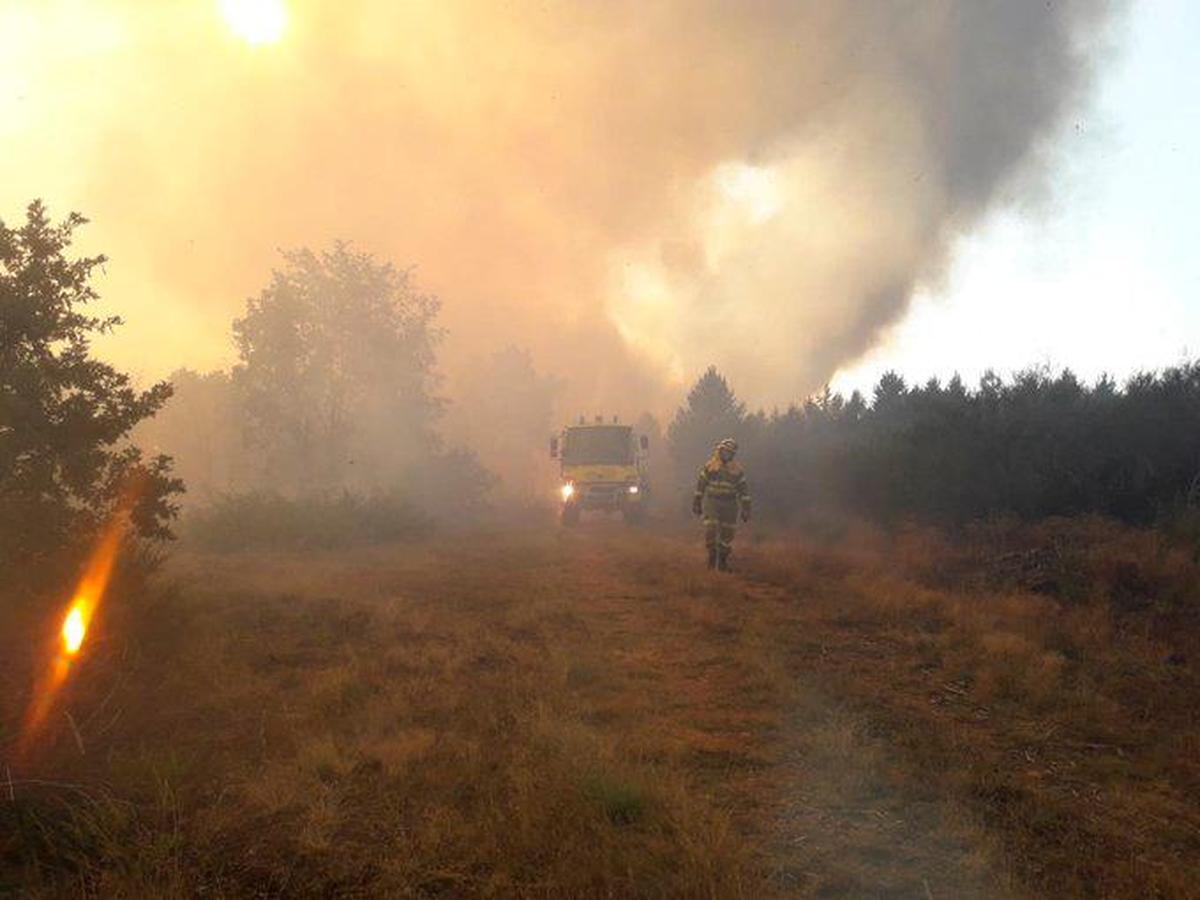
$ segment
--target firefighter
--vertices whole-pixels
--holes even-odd
[[[751,501],[742,467],[734,459],[739,446],[731,437],[718,442],[711,458],[700,470],[693,502],[693,514],[703,517],[709,568],[727,572],[739,512],[743,522],[750,520]]]

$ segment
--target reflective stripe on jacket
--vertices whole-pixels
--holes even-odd
[[[700,469],[696,490],[696,496],[702,498],[706,496],[715,500],[736,500],[747,505],[751,502],[744,473],[740,465],[734,461],[726,463],[715,456]]]

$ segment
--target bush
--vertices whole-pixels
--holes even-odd
[[[73,566],[72,561],[109,521],[128,517],[135,539],[157,543],[172,538],[169,526],[177,511],[175,499],[184,486],[172,476],[170,459],[161,455],[147,460],[127,439],[136,424],[153,416],[172,394],[170,384],[158,383],[143,391],[135,390],[130,376],[91,356],[91,341],[121,324],[120,318],[89,316],[83,309],[99,297],[91,283],[93,270],[105,261],[104,256],[75,258],[69,254],[74,230],[87,220],[75,213],[56,226],[39,201],[28,205],[25,225],[10,227],[0,220],[0,571],[49,576]]]
[[[417,539],[429,533],[433,522],[422,510],[404,498],[389,494],[362,496],[346,493],[334,496],[312,496],[293,499],[276,493],[257,492],[222,496],[208,506],[190,513],[184,521],[185,534],[206,549],[224,552],[242,549],[332,549]]]

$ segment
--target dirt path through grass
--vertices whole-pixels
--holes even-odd
[[[809,684],[789,666],[791,599],[784,591],[740,575],[719,576],[696,569],[697,549],[683,539],[606,533],[564,535],[562,551],[567,564],[596,579],[579,611],[598,648],[611,648],[605,685],[586,694],[597,711],[620,707],[607,724],[627,740],[647,742],[664,754],[719,806],[730,810],[742,835],[751,844],[769,886],[782,893],[835,896],[991,897],[1013,895],[995,863],[994,849],[948,800],[929,793],[918,797],[889,777],[892,749],[871,734],[870,724]],[[641,694],[641,703],[631,708],[628,698]]]
[[[167,572],[165,597],[113,621],[68,703],[81,723],[101,700],[121,716],[99,733],[59,734],[40,776],[95,786],[115,803],[59,822],[56,805],[32,796],[21,813],[38,853],[12,852],[47,897],[67,883],[99,896],[685,896],[988,897],[1018,894],[993,841],[934,780],[914,782],[912,761],[821,672],[844,670],[843,659],[889,652],[874,633],[806,613],[804,585],[776,586],[753,569],[729,577],[705,572],[693,537],[596,523],[580,528],[450,536],[420,544],[329,554],[177,554]]]

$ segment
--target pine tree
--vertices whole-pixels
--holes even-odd
[[[745,423],[746,415],[745,405],[737,399],[726,380],[714,366],[710,366],[691,389],[683,406],[678,410],[667,431],[667,444],[670,457],[682,471],[689,471],[701,465],[711,452],[715,443],[726,437],[737,438]]]

